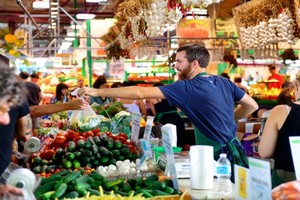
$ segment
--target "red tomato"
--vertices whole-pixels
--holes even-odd
[[[105,134],[109,137],[113,134],[109,131],[106,131]]]
[[[94,134],[92,131],[87,131],[83,133],[83,135],[86,139],[87,138],[90,136],[92,136],[93,138]]]
[[[80,136],[80,133],[77,132],[69,129],[68,131],[67,129],[67,133],[66,136],[69,141],[72,141],[76,136]]]
[[[47,149],[49,150],[46,150],[40,154],[40,156],[42,159],[51,160],[55,154],[56,153],[55,150],[51,149]]]
[[[100,128],[98,127],[92,130],[92,131],[94,134],[95,136],[95,134],[100,133]]]
[[[123,144],[127,141],[127,138],[122,136],[123,135],[117,135],[116,138],[116,140],[120,140]]]
[[[73,140],[77,145],[78,141],[79,140],[81,139],[86,140],[86,138],[82,136],[78,136],[73,139]]]
[[[52,141],[50,147],[58,146],[62,146],[67,142],[67,138],[64,136],[59,134],[57,135],[56,135],[55,139]]]
[[[128,137],[125,133],[121,132],[116,136],[121,136],[126,138],[127,140],[128,138]]]
[[[94,135],[100,137],[101,136],[101,132],[99,132]]]
[[[129,150],[133,153],[137,153],[137,150],[134,145],[128,145]]]

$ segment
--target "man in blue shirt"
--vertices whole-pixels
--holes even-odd
[[[174,105],[184,112],[191,121],[195,127],[195,131],[196,143],[202,145],[210,145],[214,146],[215,160],[219,157],[219,153],[223,152],[228,154],[229,158],[233,164],[238,164],[243,166],[247,166],[247,161],[244,150],[236,138],[236,125],[235,121],[248,116],[258,108],[257,104],[250,96],[240,89],[232,82],[224,77],[207,74],[206,69],[209,63],[210,57],[208,50],[204,47],[196,44],[181,47],[177,50],[176,57],[176,62],[175,69],[177,70],[179,81],[166,86],[154,87],[139,87],[135,86],[123,88],[102,89],[84,88],[80,90],[78,94],[87,94],[93,96],[103,96],[116,98],[141,99],[167,99],[170,105]],[[234,108],[236,102],[238,106]]]

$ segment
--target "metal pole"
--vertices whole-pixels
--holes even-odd
[[[87,52],[87,56],[88,70],[89,86],[90,88],[92,85],[92,53],[90,49],[88,49]],[[90,20],[86,20],[87,32],[90,33],[91,31],[91,25]],[[87,38],[87,48],[90,48],[91,46],[91,38]]]

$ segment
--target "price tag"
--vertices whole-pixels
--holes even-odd
[[[179,186],[178,181],[175,164],[175,161],[172,147],[171,142],[169,135],[171,135],[172,129],[168,127],[164,127],[164,126],[161,128],[162,132],[163,146],[165,147],[167,162],[168,172],[169,170],[171,180],[172,180],[174,188],[178,190],[179,190]]]
[[[267,161],[262,160],[249,157],[249,163],[250,179],[251,195],[251,199],[260,200],[271,200],[271,194],[272,190],[271,177],[270,163]]]
[[[136,145],[139,137],[140,128],[141,114],[139,113],[132,113],[132,124],[131,137],[130,139],[132,143]]]
[[[289,137],[291,149],[293,162],[296,175],[296,179],[299,180],[300,180],[300,158],[297,153],[299,153],[300,151],[300,137],[296,137],[297,136],[293,137]]]
[[[234,165],[235,177],[235,191],[236,197],[235,195],[236,200],[251,200],[250,189],[250,176],[249,169],[236,165]]]
[[[143,137],[143,139],[150,141],[150,139],[152,127],[153,122],[154,118],[153,116],[147,116],[146,126],[145,129]]]
[[[141,146],[143,153],[143,155],[137,167],[139,170],[140,168],[145,161],[146,160],[151,160],[153,158],[151,146],[150,142],[146,140],[142,139],[139,141],[141,142]]]

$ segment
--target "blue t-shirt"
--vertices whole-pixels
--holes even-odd
[[[224,144],[226,143],[234,137],[236,133],[236,125],[234,119],[234,104],[242,98],[246,93],[240,89],[231,81],[221,76],[210,75],[202,77],[198,76],[190,80],[181,80],[169,85],[159,87],[171,106],[173,105],[181,109],[199,131],[207,137],[219,143]]]
[[[22,117],[26,115],[30,112],[29,107],[27,101],[20,106],[13,107],[9,112],[10,119],[10,123],[7,125],[0,125],[0,173],[0,177],[4,171],[7,167],[11,161],[12,153],[12,145],[14,137],[15,127],[17,120]]]

